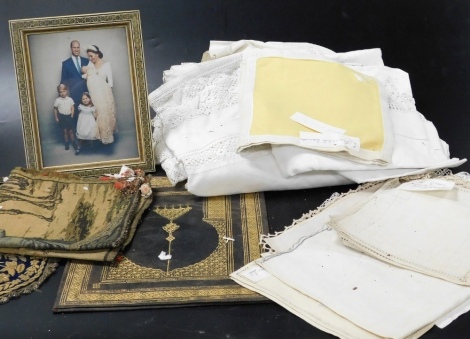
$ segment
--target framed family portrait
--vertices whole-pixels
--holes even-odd
[[[155,167],[152,145],[150,115],[145,70],[142,37],[139,11],[117,12],[15,20],[9,22],[20,104],[27,168],[46,169],[62,172],[72,172],[79,175],[95,175],[118,172],[122,164],[147,171],[153,171]]]

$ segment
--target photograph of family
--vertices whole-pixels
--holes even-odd
[[[41,153],[43,167],[56,167],[74,165],[95,167],[103,163],[138,158],[139,154],[134,104],[131,79],[130,61],[125,28],[111,28],[30,35],[28,40],[30,51]]]

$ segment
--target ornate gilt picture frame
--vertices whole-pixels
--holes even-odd
[[[94,175],[117,172],[122,165],[137,167],[145,171],[154,171],[155,165],[151,142],[151,130],[139,10],[81,15],[14,20],[9,22],[20,104],[27,168],[47,169],[84,175]]]

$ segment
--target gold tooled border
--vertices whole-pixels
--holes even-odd
[[[170,305],[184,305],[200,303],[267,300],[257,293],[238,285],[225,285],[197,287],[193,286],[182,289],[181,287],[147,288],[136,290],[130,290],[125,288],[101,290],[89,288],[93,262],[72,260],[64,273],[62,290],[60,291],[54,307],[54,311],[60,312],[85,308],[105,309],[111,307],[156,307]],[[260,236],[267,229],[264,203],[262,193],[240,194],[240,203],[241,209],[240,214],[243,239],[244,259],[244,265],[260,257],[262,250],[260,243]],[[208,208],[213,212],[206,212],[208,219],[223,220],[227,221],[227,217],[230,213],[230,206],[225,206],[231,202],[227,197],[212,197],[207,200],[218,201],[217,205],[223,202],[225,208]],[[230,281],[229,275],[233,269],[233,246],[230,253],[229,249],[227,255],[232,260],[227,260],[227,274],[224,278]],[[100,287],[101,283],[93,287]],[[228,223],[232,223],[230,217]],[[102,274],[102,278],[107,276]]]

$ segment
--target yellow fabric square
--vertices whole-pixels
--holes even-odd
[[[300,112],[314,119],[346,130],[345,135],[361,138],[361,149],[373,151],[381,151],[384,144],[384,130],[379,86],[374,78],[360,73],[348,67],[338,63],[316,60],[293,59],[277,57],[265,57],[257,59],[254,90],[253,95],[253,112],[250,135],[254,136],[265,135],[298,137],[300,131],[310,130],[289,118],[295,113]]]

